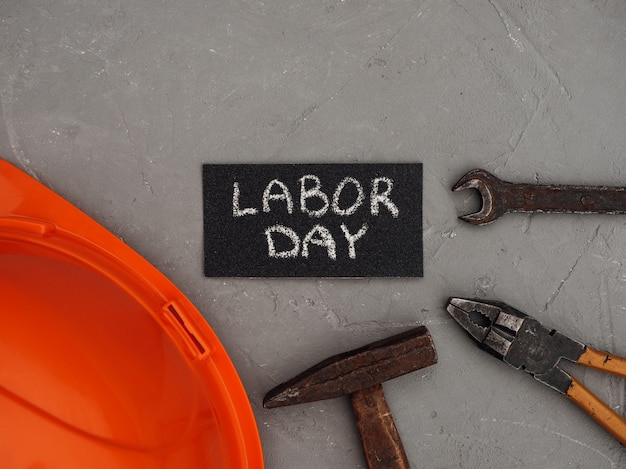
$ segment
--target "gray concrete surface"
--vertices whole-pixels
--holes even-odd
[[[385,388],[412,466],[432,468],[588,468],[626,468],[625,449],[565,398],[478,350],[442,309],[449,295],[474,296],[503,300],[592,345],[625,355],[626,347],[626,225],[620,216],[510,215],[485,228],[465,225],[456,216],[476,207],[478,199],[471,193],[452,194],[450,187],[466,170],[481,167],[511,181],[626,185],[626,3],[620,0],[593,1],[477,0],[166,1],[0,0],[0,153],[105,225],[172,279],[200,309],[229,352],[247,390],[256,416],[268,468],[319,467],[340,468],[365,467],[347,399],[268,411],[260,405],[266,390],[325,357],[424,323],[433,333],[440,361],[434,368],[389,382]],[[421,279],[206,279],[202,274],[201,164],[205,162],[388,162],[424,162],[425,277]],[[578,369],[577,376],[622,414],[626,400],[624,380]]]

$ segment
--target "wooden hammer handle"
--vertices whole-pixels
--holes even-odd
[[[378,384],[371,387],[359,390],[351,394],[351,400],[366,459],[370,469],[411,469],[389,407],[385,398],[382,385]]]

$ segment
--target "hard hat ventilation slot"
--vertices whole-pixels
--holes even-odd
[[[201,357],[208,353],[207,349],[196,336],[185,321],[173,303],[169,303],[165,308],[165,310],[174,321],[169,321],[176,324],[183,332],[188,340],[186,341],[190,347],[193,354],[198,357]]]

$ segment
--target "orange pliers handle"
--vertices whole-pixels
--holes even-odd
[[[626,421],[621,416],[578,381],[572,377],[572,382],[566,394],[568,398],[574,402],[599,424],[619,441],[626,446]],[[586,350],[580,357],[576,363],[587,367],[596,369],[622,377],[626,377],[626,359],[615,355],[593,349],[587,346]]]

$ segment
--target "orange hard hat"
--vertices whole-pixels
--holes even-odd
[[[257,427],[247,396],[232,364],[217,337],[191,302],[161,273],[109,231],[44,186],[5,161],[0,161],[0,294],[2,317],[0,332],[0,468],[64,468],[263,468],[263,459]]]

